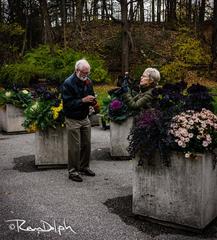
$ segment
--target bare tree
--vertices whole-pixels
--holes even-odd
[[[139,9],[140,15],[140,22],[143,23],[144,23],[144,1],[142,0],[138,0]]]
[[[152,6],[152,9],[151,7],[152,13],[152,22],[155,22],[155,0],[152,0],[152,4],[151,2]]]
[[[212,41],[212,45],[211,49],[212,53],[212,61],[211,66],[212,70],[214,68],[214,64],[217,58],[217,1],[214,1],[213,16],[213,28]]]
[[[161,21],[161,0],[157,0],[157,22],[160,23]]]
[[[93,0],[92,3],[93,13],[93,17],[94,19],[98,19],[98,0]]]
[[[64,44],[64,48],[65,50],[67,46],[66,37],[66,24],[67,20],[66,11],[66,1],[64,0],[62,0],[60,4],[61,6],[60,5],[61,12],[60,10],[61,14],[61,21],[62,25],[61,23],[63,30],[63,34]]]
[[[122,73],[127,72],[129,69],[129,43],[128,34],[129,28],[127,16],[128,14],[128,9],[127,0],[122,0],[120,1],[121,5],[121,12],[122,28]]]
[[[76,0],[76,17],[75,21],[76,23],[76,27],[75,31],[79,33],[81,36],[82,38],[82,27],[81,23],[82,23],[83,10],[84,6],[84,0]]]
[[[175,0],[166,0],[166,21],[171,24],[172,24],[177,21],[176,11],[176,7],[177,3]]]
[[[206,0],[201,0],[199,8],[199,24],[202,24],[204,22],[205,12],[205,6]]]
[[[0,22],[3,22],[3,5],[2,0],[0,0]]]
[[[192,0],[188,0],[188,4],[187,13],[187,18],[189,23],[191,23],[192,7]]]
[[[106,0],[101,0],[101,3],[102,15],[101,14],[102,19],[109,19],[108,13],[107,4]]]
[[[44,38],[45,43],[49,44],[50,49],[51,53],[54,53],[54,45],[53,47],[54,40],[54,36],[52,30],[50,18],[48,11],[47,2],[46,0],[39,0],[41,10],[43,18],[44,23],[45,35],[45,40]]]

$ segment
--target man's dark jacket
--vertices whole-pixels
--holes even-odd
[[[91,80],[87,80],[83,81],[78,78],[74,72],[74,74],[67,78],[64,82],[62,86],[62,90],[63,108],[64,113],[67,118],[73,118],[71,119],[81,120],[87,117],[88,116],[90,103],[83,103],[81,99],[88,95],[92,95],[95,96]]]

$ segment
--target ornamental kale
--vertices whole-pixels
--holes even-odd
[[[130,113],[127,106],[121,99],[122,98],[115,98],[110,102],[109,107],[109,118],[113,121],[119,123],[120,123],[125,120],[130,116]]]
[[[16,89],[12,90],[4,90],[0,91],[0,106],[2,106],[6,104],[11,104],[19,108],[23,109],[27,107],[31,102],[32,98],[31,93],[27,90],[25,89],[21,90]]]

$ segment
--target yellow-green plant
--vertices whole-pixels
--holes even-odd
[[[198,65],[207,65],[209,64],[211,60],[211,56],[209,51],[203,46],[202,45],[200,40],[194,36],[190,30],[186,29],[181,29],[181,33],[177,35],[175,42],[172,47],[172,60],[166,64],[161,67],[161,70],[162,78],[165,79],[170,82],[176,82],[177,80],[184,79],[186,76],[187,71],[191,69],[196,67]]]

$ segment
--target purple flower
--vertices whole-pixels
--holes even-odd
[[[123,105],[123,103],[119,100],[115,99],[117,100],[113,100],[110,104],[110,108],[112,111],[116,111],[121,109]]]

